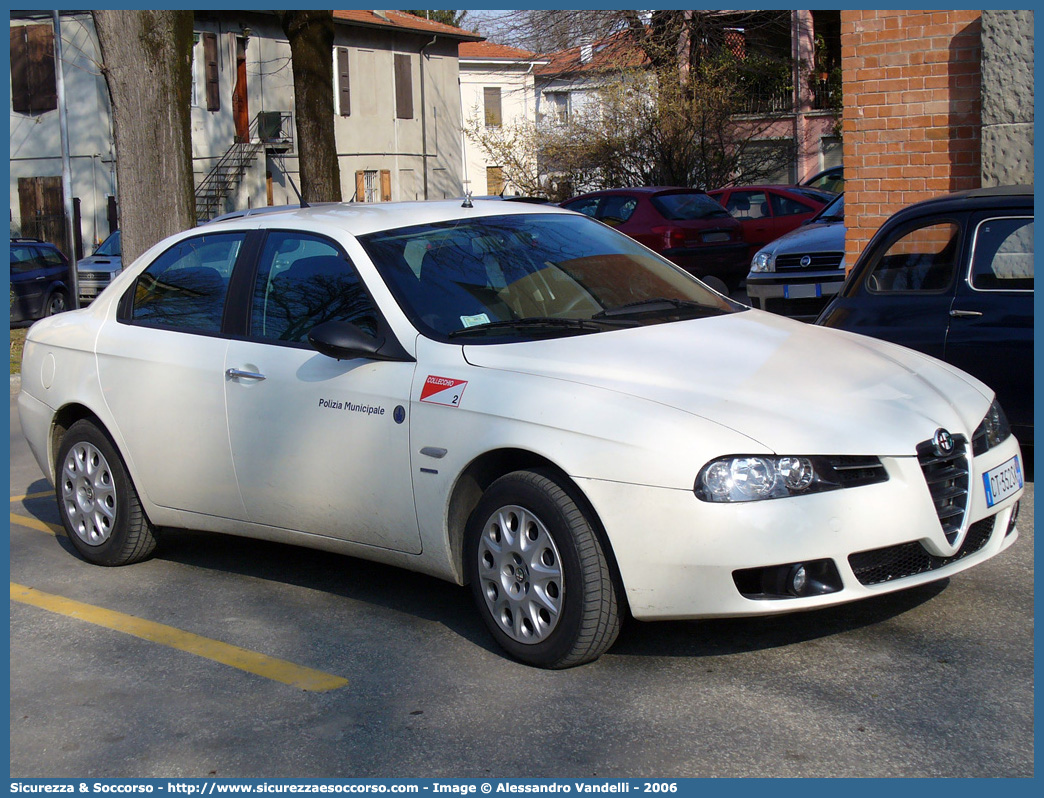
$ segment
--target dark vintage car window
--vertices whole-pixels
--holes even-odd
[[[137,279],[134,289],[131,319],[136,323],[195,331],[216,333],[221,331],[223,310],[230,276],[246,233],[237,232],[203,235],[183,240],[161,254]]]
[[[1034,269],[1033,263],[1034,249],[1033,239],[1034,229],[1033,217],[989,218],[979,224],[975,232],[970,279],[973,288],[986,291],[1003,290],[1033,291]]]
[[[377,333],[376,311],[352,264],[336,245],[321,237],[295,232],[272,232],[268,236],[259,261],[258,274],[253,294],[250,333],[252,337],[267,340],[305,343],[309,331],[318,324],[334,320],[350,321],[372,335]]]
[[[913,228],[890,243],[878,257],[867,280],[867,287],[873,293],[939,292],[945,290],[951,285],[955,273],[960,246],[960,226],[954,222],[944,221]]]
[[[480,331],[493,329],[519,341],[538,334],[571,334],[734,312],[744,308],[712,292],[689,275],[623,235],[583,217],[561,214],[486,216],[392,230],[361,236],[360,242],[407,314],[420,330],[437,338],[466,336],[471,343]]]

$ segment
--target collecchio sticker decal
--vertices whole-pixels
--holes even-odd
[[[467,381],[437,376],[428,376],[422,389],[420,401],[454,407],[458,407],[463,393],[467,385]]]

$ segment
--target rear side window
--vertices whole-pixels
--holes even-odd
[[[956,223],[945,221],[918,227],[907,231],[891,242],[877,259],[867,284],[870,291],[876,293],[940,292],[950,287],[955,272],[960,240],[960,228]]]
[[[377,335],[376,311],[351,262],[333,243],[320,237],[294,232],[273,232],[268,235],[259,263],[257,282],[254,288],[251,315],[251,337],[266,340],[293,342],[306,342],[309,331],[318,324],[335,320],[352,322],[371,335]]]
[[[594,217],[596,213],[601,197],[594,197],[592,198],[586,198],[562,205],[569,210],[581,213],[588,216]]]
[[[782,216],[809,213],[814,210],[813,206],[804,203],[792,198],[783,195],[773,194],[770,198],[772,210],[774,216]]]
[[[623,195],[612,195],[605,197],[599,213],[598,218],[605,223],[614,226],[625,222],[633,215],[638,203],[636,198]]]
[[[975,233],[970,280],[973,288],[980,290],[1033,290],[1034,222],[1032,217],[990,219],[980,222]]]
[[[12,274],[20,274],[38,269],[40,265],[36,260],[36,250],[32,247],[12,244],[10,247],[10,265]]]
[[[199,236],[181,241],[160,255],[138,278],[135,284],[131,317],[135,323],[214,333],[221,332],[223,310],[230,276],[244,239],[243,232]]]

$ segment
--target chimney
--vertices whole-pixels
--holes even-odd
[[[593,44],[589,43],[582,43],[580,49],[580,59],[581,63],[588,63],[592,60],[593,54]]]
[[[374,10],[373,13],[380,18],[387,22],[390,22],[388,15],[386,10]]]

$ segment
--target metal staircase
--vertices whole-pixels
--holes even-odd
[[[250,124],[247,139],[236,141],[195,188],[195,196],[197,224],[206,222],[223,212],[224,200],[233,194],[240,184],[246,171],[254,162],[262,148],[272,152],[285,152],[293,148],[292,123],[291,113],[275,112],[259,112]]]

